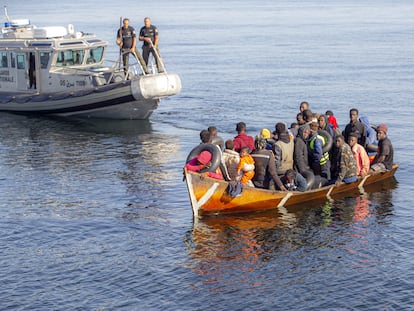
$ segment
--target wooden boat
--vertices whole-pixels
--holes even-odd
[[[194,217],[199,217],[207,215],[228,214],[252,212],[268,210],[297,205],[314,201],[320,201],[328,199],[333,199],[350,194],[358,194],[365,191],[364,186],[379,184],[393,177],[398,168],[398,164],[394,164],[392,170],[382,173],[368,175],[363,178],[359,178],[357,182],[348,184],[342,183],[338,186],[330,185],[317,189],[304,192],[290,192],[276,191],[247,187],[244,188],[240,197],[231,197],[228,193],[228,182],[211,178],[199,173],[188,171],[184,168],[184,173]]]
[[[181,82],[178,74],[164,72],[147,74],[131,55],[129,68],[123,68],[120,54],[117,61],[105,60],[108,43],[93,34],[75,31],[73,25],[64,26],[36,27],[27,19],[12,20],[5,11],[7,20],[2,29],[2,36],[0,40],[0,111],[24,114],[36,114],[60,116],[72,116],[90,118],[121,119],[147,119],[158,106],[161,98],[172,96],[179,93],[181,89]]]

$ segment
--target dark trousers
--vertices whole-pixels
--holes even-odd
[[[329,180],[331,179],[330,162],[331,161],[327,161],[327,163],[321,166],[319,163],[312,163],[311,167],[315,175],[320,175],[320,176]]]
[[[157,53],[154,52],[154,49],[148,46],[144,45],[142,48],[142,55],[146,65],[148,65],[149,57],[150,52],[153,56],[156,62],[158,72],[163,72],[163,68],[162,67],[161,62],[158,58],[156,54],[160,55],[159,52],[158,48],[156,49]]]
[[[129,49],[122,49],[122,56],[123,64],[125,68],[125,72],[127,72],[129,65],[129,58],[130,54],[131,54],[137,57],[137,59],[141,65],[144,72],[148,71],[147,70],[146,64],[143,58],[137,49],[135,49],[135,55],[130,52],[129,53]]]

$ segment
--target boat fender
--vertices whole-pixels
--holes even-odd
[[[218,145],[220,148],[222,152],[223,152],[225,148],[223,147],[225,147],[224,140],[219,136],[214,136],[212,139],[212,144]]]
[[[333,139],[332,137],[327,131],[323,130],[318,130],[318,135],[320,135],[324,137],[325,139],[325,143],[322,148],[322,152],[325,153],[330,151],[332,147],[333,143]]]
[[[200,171],[199,170],[200,173],[209,172],[215,172],[219,166],[221,162],[221,156],[220,151],[217,147],[216,145],[208,143],[203,143],[193,148],[187,157],[186,164],[197,156],[203,151],[207,151],[211,153],[212,155],[211,166]]]

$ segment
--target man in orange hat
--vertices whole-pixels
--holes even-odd
[[[393,147],[391,142],[387,136],[388,128],[386,124],[379,124],[376,129],[377,134],[376,134],[378,141],[378,151],[372,163],[369,173],[371,174],[380,172],[384,172],[392,169],[393,161]]]

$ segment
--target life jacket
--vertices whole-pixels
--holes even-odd
[[[315,142],[318,138],[319,139],[322,141],[322,147],[326,145],[327,142],[324,136],[317,134],[310,140],[309,146],[312,151],[314,150],[315,146]],[[322,152],[322,156],[319,162],[321,166],[326,164],[328,162],[329,158],[329,153],[327,152]]]

